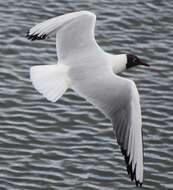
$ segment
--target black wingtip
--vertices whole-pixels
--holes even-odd
[[[129,162],[130,156],[127,156],[127,151],[121,147],[121,150],[122,154],[124,157],[126,163],[127,169],[127,171],[131,178],[131,182],[132,181],[135,179],[136,186],[138,187],[138,184],[141,188],[142,187],[142,183],[140,182],[138,181],[140,180],[136,180],[136,165],[133,172],[132,165],[132,161],[130,164]]]
[[[143,183],[139,182],[139,180],[134,181],[136,182],[136,186],[137,188],[139,184],[139,188],[140,186],[141,188]]]
[[[26,39],[27,38],[32,41],[38,40],[42,40],[47,38],[47,35],[45,34],[43,34],[39,36],[39,34],[30,34],[29,30],[28,30],[26,35]]]
[[[131,177],[132,182],[134,180],[134,176],[135,174],[132,170],[132,163],[129,164],[129,160],[130,158],[131,157],[127,156],[127,151],[121,147],[121,150],[122,154],[124,157],[126,163],[128,175],[129,174]]]

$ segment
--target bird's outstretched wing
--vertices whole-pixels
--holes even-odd
[[[138,92],[135,84],[133,81],[117,76],[110,72],[105,69],[105,71],[101,71],[102,75],[100,75],[93,77],[88,76],[85,81],[85,75],[83,79],[84,80],[80,80],[80,85],[76,84],[73,89],[75,90],[104,113],[112,122],[113,126],[114,133],[117,139],[118,144],[119,144],[127,166],[127,170],[131,177],[131,180],[135,180],[137,187],[138,185],[142,186],[143,180],[143,155],[142,134],[142,130],[141,111]]]
[[[34,27],[29,30],[27,35],[28,39],[35,40],[39,40],[44,39],[48,36],[53,33],[56,33],[57,38],[56,42],[57,50],[57,54],[59,59],[66,59],[71,58],[79,51],[86,50],[87,48],[91,49],[93,47],[98,47],[98,46],[95,40],[94,33],[95,24],[96,20],[96,16],[95,14],[88,11],[81,11],[79,12],[75,12],[52,18],[34,26]]]
[[[138,92],[134,83],[132,81],[129,85],[129,88],[123,89],[122,93],[121,91],[121,96],[128,96],[130,97],[121,100],[121,101],[125,101],[123,106],[111,113],[111,118],[113,125],[114,133],[117,139],[118,144],[120,145],[121,151],[125,159],[128,174],[131,176],[131,179],[133,182],[134,178],[137,186],[139,185],[142,186],[143,180],[143,155],[142,134],[142,130],[141,111]],[[119,101],[119,98],[117,97],[116,101]]]

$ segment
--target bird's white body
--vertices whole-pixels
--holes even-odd
[[[95,14],[87,11],[81,11],[79,12],[71,13],[50,19],[33,27],[28,33],[28,37],[33,40],[44,38],[52,33],[56,32],[56,41],[58,60],[58,64],[41,66],[35,66],[31,68],[31,79],[35,88],[49,100],[55,102],[63,95],[67,88],[71,88],[85,98],[105,114],[111,121],[113,125],[114,133],[121,148],[122,153],[125,158],[128,172],[131,174],[132,179],[135,178],[136,183],[142,184],[143,180],[143,161],[142,138],[141,129],[142,125],[141,118],[141,113],[138,93],[135,85],[133,81],[120,77],[114,74],[121,72],[126,69],[127,58],[126,54],[114,55],[104,52],[98,45],[95,40],[94,33],[96,18]]]

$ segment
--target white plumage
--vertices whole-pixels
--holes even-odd
[[[112,122],[115,136],[123,154],[127,165],[127,170],[130,175],[132,180],[135,179],[137,185],[142,185],[143,179],[143,158],[142,137],[141,126],[142,128],[141,116],[141,112],[138,92],[133,81],[120,77],[115,74],[121,72],[126,68],[127,58],[126,54],[116,55],[112,55],[105,52],[99,47],[95,40],[94,33],[96,18],[95,14],[87,11],[80,11],[53,18],[38,24],[29,30],[27,37],[32,40],[43,39],[52,33],[56,33],[56,41],[58,60],[58,64],[42,66],[35,66],[31,68],[31,80],[35,88],[49,100],[53,102],[57,101],[69,87],[76,91],[103,112]]]
[[[57,65],[47,65],[35,66],[31,67],[30,74],[31,81],[32,81],[35,88],[41,93],[50,101],[55,102],[64,94],[66,90],[70,85],[70,81],[68,78],[68,67],[60,64],[55,64]]]

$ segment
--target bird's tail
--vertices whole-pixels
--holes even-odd
[[[31,67],[30,74],[30,78],[36,90],[39,92],[50,101],[55,102],[62,96],[70,85],[70,81],[68,75],[68,66],[61,64],[58,64],[54,65],[45,65],[35,66]]]

